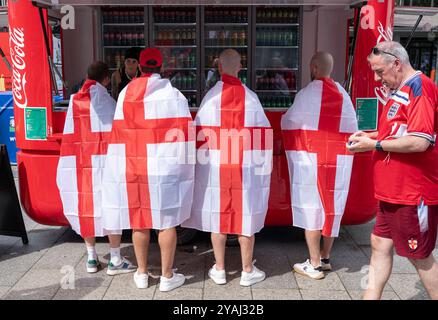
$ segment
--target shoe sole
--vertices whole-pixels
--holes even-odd
[[[135,279],[134,282],[136,286],[137,289],[147,289],[148,288],[148,284],[145,285],[147,286],[138,286],[136,282],[135,283]]]
[[[107,270],[107,275],[112,276],[118,275],[119,274],[123,274],[135,272],[138,269],[129,269],[127,270]]]
[[[164,288],[162,289],[160,284],[160,286],[159,290],[162,292],[168,292],[173,290],[177,288],[182,286],[185,282],[185,278],[184,281],[183,281],[179,284],[178,285],[171,288]]]
[[[97,268],[89,268],[87,267],[86,269],[87,273],[97,273],[99,269]]]
[[[226,284],[227,280],[226,282],[226,279],[217,281],[218,280],[216,280],[208,274],[209,278],[214,282],[219,285],[223,285]]]
[[[325,278],[325,275],[323,274],[321,274],[315,277],[313,277],[306,273],[298,269],[293,268],[294,272],[295,272],[299,274],[315,280],[320,280]]]
[[[332,267],[322,267],[322,270],[325,271],[332,271]]]
[[[246,287],[256,284],[265,280],[266,276],[266,274],[264,277],[259,280],[258,280],[254,282],[240,281],[240,285]]]

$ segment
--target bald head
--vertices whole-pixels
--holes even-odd
[[[330,77],[331,74],[333,69],[333,58],[331,54],[327,52],[321,52],[323,51],[315,53],[311,60],[310,66],[311,72],[311,76],[312,80],[314,79],[326,77]]]
[[[237,75],[241,68],[241,57],[239,53],[235,50],[233,49],[226,49],[220,54],[219,59],[219,70],[221,74],[226,74],[234,76],[238,77],[237,76]]]

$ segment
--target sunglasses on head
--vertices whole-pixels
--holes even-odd
[[[379,49],[380,48],[375,47],[373,48],[372,49],[372,54],[376,55],[385,54],[395,57],[397,60],[398,58],[397,56],[393,54]]]

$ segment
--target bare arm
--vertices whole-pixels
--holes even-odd
[[[423,152],[427,150],[430,145],[430,141],[425,138],[416,136],[412,136],[408,135],[397,139],[391,140],[387,140],[381,141],[381,145],[384,151],[389,152],[408,153]],[[377,142],[377,140],[369,138],[368,136],[358,136],[351,139],[352,144],[347,146],[347,149],[351,152],[364,152],[374,150]]]

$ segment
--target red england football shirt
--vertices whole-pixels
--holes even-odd
[[[431,142],[431,146],[424,152],[418,153],[374,152],[373,158],[374,166],[375,195],[377,199],[391,203],[410,205],[419,205],[423,199],[426,205],[438,204],[438,148],[434,145],[438,127],[438,88],[432,81],[421,73],[417,72],[405,82],[399,90],[391,94],[382,111],[379,122],[377,140],[384,140],[396,139],[408,135],[423,137]]]

